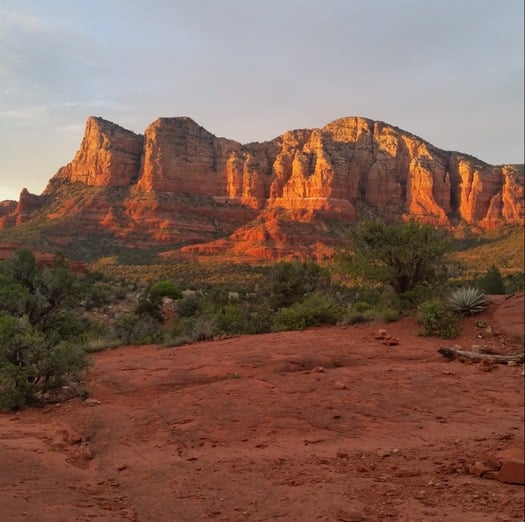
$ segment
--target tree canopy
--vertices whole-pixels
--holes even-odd
[[[447,269],[444,256],[450,251],[450,244],[444,231],[436,229],[428,224],[421,224],[414,221],[388,223],[372,220],[363,223],[351,230],[352,252],[343,255],[341,265],[345,271],[379,282],[391,285],[397,294],[407,293],[419,286],[430,286],[441,284],[447,277]]]
[[[70,306],[78,302],[80,287],[77,277],[69,268],[63,256],[57,256],[51,267],[43,268],[38,266],[30,250],[20,250],[9,260],[0,263],[0,408],[18,408],[31,401],[46,390],[63,385],[71,379],[78,378],[87,365],[87,359],[78,339],[85,327],[80,318],[70,311]]]

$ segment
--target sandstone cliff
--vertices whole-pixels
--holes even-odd
[[[0,206],[0,227],[7,228],[19,226],[37,219],[48,223],[49,238],[64,245],[72,233],[86,238],[98,234],[108,234],[113,244],[149,247],[161,244],[172,246],[217,241],[207,246],[187,248],[191,252],[204,252],[244,245],[244,251],[250,251],[248,244],[276,250],[300,247],[288,223],[313,224],[326,219],[347,223],[371,212],[388,217],[413,217],[430,223],[452,227],[464,224],[486,229],[508,224],[522,224],[524,215],[523,169],[515,166],[492,166],[464,154],[440,150],[414,135],[382,122],[357,117],[341,118],[321,128],[290,131],[269,142],[244,144],[215,136],[189,118],[158,118],[141,136],[100,118],[90,117],[87,122],[84,138],[72,162],[59,170],[40,197],[23,191],[16,207],[7,201]],[[330,240],[316,224],[300,240],[316,244]]]
[[[117,186],[128,186],[136,181],[144,142],[143,136],[134,133],[101,118],[90,117],[86,124],[85,134],[79,149],[71,163],[60,169],[45,192],[49,193],[52,189],[54,182],[79,182],[87,185],[112,187]]]

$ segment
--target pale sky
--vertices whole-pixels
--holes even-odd
[[[381,120],[418,135],[438,147],[467,153],[493,164],[524,162],[524,23],[523,0],[0,0],[0,199],[17,199],[22,187],[39,195],[58,169],[72,160],[83,136],[85,121],[91,115],[100,116],[141,134],[157,117],[189,116],[213,134],[245,142],[269,140],[290,129],[320,127],[342,116],[360,116]]]

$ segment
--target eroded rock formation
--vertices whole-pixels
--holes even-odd
[[[63,230],[73,230],[75,216],[81,221],[83,234],[110,232],[117,238],[137,244],[139,236],[144,247],[163,243],[182,245],[224,239],[233,234],[229,240],[247,242],[254,233],[258,242],[265,240],[280,244],[290,240],[290,229],[284,233],[273,221],[265,226],[261,225],[272,212],[285,212],[290,221],[311,221],[319,218],[350,222],[359,218],[363,212],[375,212],[386,217],[413,217],[436,225],[453,226],[465,224],[481,228],[493,228],[506,224],[521,224],[524,216],[523,187],[523,168],[514,166],[493,166],[461,153],[443,151],[415,136],[385,123],[357,117],[340,118],[322,128],[289,131],[269,142],[245,144],[215,136],[189,118],[158,118],[141,136],[100,118],[91,117],[87,121],[85,135],[72,162],[59,170],[40,197],[23,191],[16,207],[7,201],[0,205],[0,228],[16,227],[37,217],[55,222],[55,231],[60,235],[59,220],[70,222]],[[260,223],[254,227],[248,224],[258,215]]]
[[[113,187],[120,186],[128,186],[136,182],[144,143],[144,137],[134,133],[101,118],[91,117],[87,120],[84,136],[81,145],[72,162],[59,170],[52,182],[78,182],[88,185]],[[46,190],[52,190],[53,183]]]

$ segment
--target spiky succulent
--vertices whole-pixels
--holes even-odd
[[[482,291],[474,287],[463,287],[455,290],[451,293],[446,302],[449,307],[456,312],[462,315],[474,315],[483,311],[488,306],[488,302]]]

